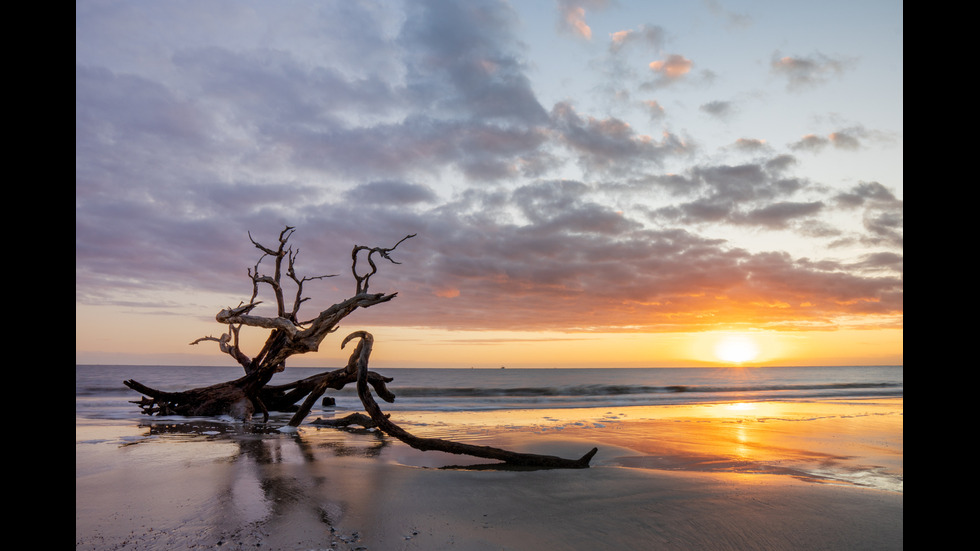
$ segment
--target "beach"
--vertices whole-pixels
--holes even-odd
[[[315,410],[296,432],[276,430],[283,418],[274,416],[268,429],[229,420],[76,415],[76,550],[142,549],[397,550],[685,549],[732,550],[902,549],[903,545],[903,401],[901,397],[776,401],[733,401],[640,406],[463,411],[409,410],[392,412],[392,420],[415,434],[573,458],[599,447],[589,469],[522,471],[473,467],[486,461],[434,452],[421,452],[376,431],[319,428],[314,419],[345,415],[347,411]]]

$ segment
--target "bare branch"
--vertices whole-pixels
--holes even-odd
[[[296,291],[293,308],[290,317],[293,321],[297,321],[298,312],[303,302],[310,299],[302,296],[304,282],[322,279],[332,277],[336,277],[337,274],[333,274],[300,278],[296,275],[295,268],[295,262],[300,250],[298,249],[294,252],[290,251],[288,261],[287,274],[294,282],[296,286]],[[310,322],[307,322],[299,325],[305,325]]]
[[[221,351],[230,355],[241,365],[247,369],[251,363],[251,359],[241,351],[240,346],[239,336],[241,325],[235,325],[229,322],[229,332],[224,334],[219,338],[210,336],[199,338],[189,344],[194,346],[200,342],[209,341],[218,342]],[[235,309],[230,308],[226,310],[237,315],[245,314],[260,303],[257,302],[246,305],[241,305]]]
[[[290,335],[296,335],[300,330],[291,320],[281,317],[270,317],[246,315],[234,315],[227,313],[227,310],[223,310],[216,315],[216,320],[222,323],[236,324],[283,331]]]
[[[352,273],[356,281],[356,294],[368,293],[369,278],[377,272],[377,267],[371,257],[376,253],[380,254],[384,258],[395,264],[401,264],[395,261],[389,256],[391,251],[394,251],[397,246],[406,240],[418,234],[410,234],[400,240],[393,246],[389,248],[371,247],[356,245],[352,251]],[[368,250],[367,260],[372,270],[364,275],[357,274],[357,267],[358,253],[363,250]]]
[[[276,298],[277,308],[277,312],[280,317],[286,317],[285,303],[281,285],[281,279],[282,261],[287,255],[289,251],[286,247],[289,238],[294,231],[294,228],[288,226],[280,233],[278,249],[274,250],[268,247],[262,245],[254,240],[249,232],[249,238],[256,247],[265,253],[256,264],[254,269],[254,273],[250,271],[249,274],[253,281],[253,300],[257,295],[258,291],[257,287],[259,282],[267,283],[272,287]],[[259,272],[259,265],[265,255],[274,257],[274,276],[262,276]]]

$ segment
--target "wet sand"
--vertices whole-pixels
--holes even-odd
[[[902,549],[903,543],[902,444],[902,400],[894,399],[863,403],[755,404],[591,410],[438,414],[393,413],[392,419],[419,436],[445,437],[528,452],[579,457],[594,445],[600,448],[589,469],[534,471],[443,469],[439,467],[480,463],[472,458],[417,451],[376,432],[321,429],[305,424],[296,434],[255,434],[234,423],[157,423],[152,427],[114,421],[78,421],[76,427],[76,550],[133,549],[365,549],[370,550],[725,549]]]

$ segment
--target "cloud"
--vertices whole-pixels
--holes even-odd
[[[695,167],[691,172],[694,179],[700,183],[703,189],[715,197],[736,201],[761,200],[774,200],[796,192],[806,184],[798,180],[781,178],[777,169],[781,168],[782,164],[766,165],[755,163],[748,163],[737,165],[711,165]]]
[[[833,132],[828,136],[828,140],[838,149],[856,150],[860,148],[860,143],[857,136],[853,133],[848,131]]]
[[[402,207],[419,203],[427,203],[434,202],[438,196],[427,186],[397,181],[376,181],[360,185],[349,190],[345,194],[348,200],[355,202],[382,204],[389,204]]]
[[[754,152],[765,150],[769,147],[764,139],[740,138],[734,142],[733,147],[739,151]]]
[[[675,54],[671,54],[664,59],[651,62],[648,66],[651,70],[659,75],[661,81],[675,81],[687,75],[691,70],[693,66],[692,61],[680,55]]]
[[[689,152],[689,146],[676,136],[666,133],[658,141],[649,136],[636,133],[630,125],[622,120],[615,118],[598,119],[593,117],[582,118],[570,103],[562,102],[554,106],[551,114],[553,122],[562,142],[579,155],[579,160],[583,167],[591,171],[620,173],[629,172],[650,164],[659,165],[668,157],[683,155]]]
[[[794,91],[811,88],[823,84],[832,78],[840,76],[855,63],[851,60],[843,57],[833,58],[820,53],[816,53],[809,56],[781,56],[778,52],[773,54],[770,66],[771,73],[787,80],[787,88]]]
[[[838,193],[835,198],[840,205],[846,207],[857,207],[869,204],[875,204],[885,206],[900,206],[902,202],[897,199],[893,192],[878,182],[860,182],[852,187],[850,190]]]
[[[700,106],[699,110],[712,116],[722,120],[727,119],[736,113],[737,109],[734,103],[727,101],[711,101]]]
[[[745,28],[752,25],[752,17],[746,14],[738,13],[727,10],[716,0],[705,0],[705,3],[711,13],[723,19],[729,27],[736,28]]]
[[[367,3],[211,4],[110,4],[100,11],[79,7],[76,26],[76,304],[147,305],[143,310],[174,311],[174,293],[212,292],[231,303],[246,298],[252,287],[242,272],[258,258],[247,236],[271,243],[285,225],[296,226],[304,274],[348,273],[352,245],[390,245],[411,232],[419,235],[398,247],[400,265],[381,267],[376,286],[400,292],[386,308],[366,312],[363,323],[460,329],[635,330],[696,330],[731,321],[783,327],[808,324],[827,326],[864,311],[901,317],[902,200],[878,181],[840,188],[810,185],[791,152],[874,146],[876,135],[855,124],[778,147],[761,132],[734,130],[724,149],[701,155],[688,135],[660,129],[664,121],[681,128],[686,106],[667,90],[654,101],[634,102],[612,115],[582,97],[543,106],[512,6],[495,0],[464,2],[411,1],[398,11]],[[811,238],[864,244],[859,260],[806,261],[784,251],[754,252],[742,247],[737,232],[806,232]],[[665,30],[649,24],[613,37],[603,59],[662,53]],[[693,62],[681,56],[665,56],[650,71],[658,84],[692,79]],[[312,288],[310,308],[344,298],[354,287],[339,276]],[[559,2],[562,13],[587,15],[609,6],[605,2]],[[710,102],[703,109],[715,115],[730,113],[731,102]],[[845,231],[834,226],[830,213],[855,223]],[[781,71],[790,81],[804,77]]]
[[[852,127],[832,132],[825,137],[812,134],[805,135],[798,141],[789,144],[790,149],[800,151],[819,152],[828,146],[832,146],[836,149],[841,150],[855,151],[862,148],[862,140],[870,134],[866,130],[860,127]]]
[[[893,192],[878,182],[859,182],[848,190],[837,193],[833,199],[838,206],[850,210],[862,210],[862,224],[867,233],[858,239],[869,245],[899,248],[903,247],[904,239],[904,202],[895,196]]]
[[[877,208],[867,210],[864,219],[864,226],[870,236],[865,238],[864,242],[870,245],[882,245],[901,249],[904,245],[904,213],[902,208]]]
[[[609,0],[558,0],[557,4],[559,17],[558,24],[559,30],[589,40],[592,38],[592,31],[585,19],[587,9],[590,10],[601,10],[606,8],[609,4]]]
[[[102,67],[78,65],[76,71],[76,148],[113,146],[136,138],[154,150],[165,150],[172,154],[184,154],[205,145],[208,140],[207,130],[213,118],[192,102],[180,97],[161,83],[135,75],[118,74]]]
[[[660,103],[655,100],[650,100],[642,102],[649,115],[651,120],[656,121],[662,120],[666,114],[664,107]]]
[[[449,238],[432,242],[433,250],[413,250],[412,258],[431,268],[417,292],[397,305],[389,322],[439,326],[450,328],[599,330],[635,330],[637,326],[662,329],[699,327],[727,320],[779,325],[793,319],[828,322],[836,316],[870,310],[883,313],[900,311],[900,280],[890,275],[861,277],[848,273],[841,264],[827,263],[818,266],[792,260],[787,254],[753,254],[734,248],[722,240],[705,239],[683,230],[650,231],[637,224],[586,224],[614,214],[581,200],[547,206],[567,184],[584,191],[575,184],[546,182],[541,189],[523,189],[508,200],[521,201],[535,193],[546,206],[535,219],[525,224],[497,224],[490,227],[459,225]],[[449,286],[456,291],[452,304],[427,300]]]
[[[797,141],[793,143],[789,144],[790,149],[814,152],[820,151],[830,143],[827,138],[813,134],[807,134]]]
[[[805,202],[785,202],[772,203],[760,208],[750,210],[735,220],[743,223],[774,228],[786,228],[791,221],[804,217],[810,217],[816,215],[825,207],[821,201]]]
[[[662,27],[654,25],[641,25],[636,30],[630,29],[615,32],[610,34],[610,39],[609,50],[613,53],[617,53],[627,48],[638,47],[646,47],[658,53],[663,47],[666,39],[666,32]]]
[[[515,15],[503,4],[494,5],[481,3],[410,2],[408,16],[398,42],[406,52],[407,92],[413,100],[413,108],[439,113],[448,116],[522,124],[540,122],[546,119],[546,110],[539,104],[524,72],[524,65],[513,34]]]
[[[651,211],[650,215],[655,221],[688,224],[726,224],[775,229],[784,229],[819,214],[825,207],[822,201],[794,201],[790,199],[810,186],[805,180],[786,176],[786,172],[796,161],[789,155],[777,155],[759,162],[736,165],[705,165],[693,167],[686,175],[671,175],[661,178],[652,178],[648,181],[664,188],[673,195],[692,197],[688,201]]]

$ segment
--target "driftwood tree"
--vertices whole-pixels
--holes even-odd
[[[394,402],[395,396],[386,386],[392,379],[366,369],[374,338],[363,330],[352,333],[341,343],[342,348],[353,339],[359,339],[345,367],[283,385],[268,385],[275,374],[284,370],[289,356],[316,351],[327,335],[337,330],[340,321],[358,308],[366,308],[392,300],[398,293],[369,293],[370,278],[378,271],[374,255],[399,265],[390,255],[400,244],[415,235],[407,235],[390,248],[353,246],[351,269],[355,282],[355,295],[324,310],[312,319],[300,321],[299,309],[309,298],[303,296],[305,283],[336,275],[301,277],[296,272],[297,252],[287,243],[295,230],[287,226],[280,234],[275,249],[248,238],[263,253],[248,274],[253,285],[249,302],[220,310],[215,319],[229,329],[219,337],[202,337],[190,343],[214,342],[244,368],[244,375],[235,380],[180,392],[159,391],[132,380],[124,381],[124,385],[144,395],[137,403],[146,415],[216,416],[229,415],[248,422],[259,412],[267,423],[269,410],[294,412],[288,426],[298,427],[317,400],[329,389],[339,389],[356,382],[358,394],[368,415],[356,414],[324,424],[343,426],[350,424],[373,426],[417,449],[434,450],[498,460],[511,465],[546,468],[586,468],[597,450],[593,449],[580,459],[566,459],[552,456],[520,453],[484,446],[477,446],[438,439],[416,437],[396,425],[383,413],[371,394],[369,386],[385,401]],[[240,332],[244,326],[271,330],[261,350],[254,356],[247,355],[240,347]],[[276,316],[261,316],[251,313],[262,301],[258,300],[260,288],[268,287],[275,299]],[[271,258],[273,275],[265,275],[259,267],[266,258]],[[284,276],[296,289],[291,302],[287,301]],[[368,269],[358,269],[360,260],[367,261]]]

